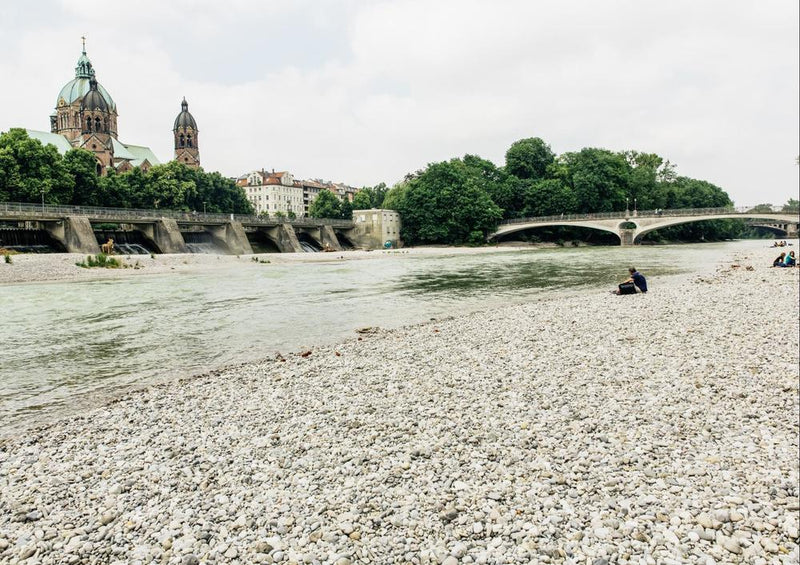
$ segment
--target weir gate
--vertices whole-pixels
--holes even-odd
[[[262,218],[257,216],[156,210],[42,205],[26,203],[0,203],[0,247],[24,247],[26,242],[72,253],[98,254],[101,250],[100,243],[114,238],[117,251],[124,253],[184,253],[209,251],[239,255],[268,251],[274,252],[333,251],[363,246],[352,220],[307,218]]]

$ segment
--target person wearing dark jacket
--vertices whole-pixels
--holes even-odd
[[[636,267],[629,267],[629,278],[619,285],[619,288],[616,292],[616,294],[633,294],[639,292],[643,294],[648,292],[647,283],[645,277],[634,268]]]

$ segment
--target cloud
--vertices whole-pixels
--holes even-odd
[[[430,162],[474,152],[501,164],[507,147],[516,139],[540,135],[559,153],[590,146],[658,152],[678,164],[680,174],[706,179],[723,187],[739,202],[782,201],[796,193],[798,141],[798,7],[791,2],[673,2],[657,4],[628,1],[595,2],[440,0],[263,2],[254,0],[161,2],[146,0],[104,12],[88,1],[58,2],[58,19],[16,21],[18,32],[1,44],[14,56],[0,62],[2,76],[18,77],[28,94],[4,88],[0,103],[16,112],[0,119],[0,130],[15,125],[44,129],[59,88],[71,78],[82,32],[89,33],[89,50],[99,78],[119,104],[121,139],[151,146],[163,160],[172,154],[171,126],[184,94],[200,128],[201,159],[207,168],[232,176],[261,166],[292,170],[299,177],[319,177],[361,185],[395,181]]]

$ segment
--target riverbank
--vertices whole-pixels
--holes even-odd
[[[11,263],[5,263],[0,257],[0,284],[12,284],[32,282],[87,281],[125,278],[148,275],[215,272],[233,267],[263,269],[265,264],[327,263],[409,255],[472,255],[486,253],[505,252],[516,249],[535,249],[527,244],[518,246],[466,247],[419,247],[394,250],[354,250],[324,253],[269,253],[237,256],[205,254],[114,255],[122,264],[123,268],[81,268],[76,263],[84,262],[87,255],[70,253],[28,254],[11,254]]]
[[[0,441],[0,561],[111,563],[526,563],[531,562],[650,563],[796,563],[798,559],[798,269],[769,269],[774,249],[758,249],[728,261],[715,275],[676,278],[667,286],[655,285],[647,296],[620,297],[596,290],[388,331],[365,332],[345,344],[317,348],[133,393],[101,409]]]

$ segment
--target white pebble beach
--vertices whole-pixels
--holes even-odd
[[[651,281],[648,295],[618,296],[597,289],[393,330],[368,331],[347,342],[135,391],[101,408],[0,440],[0,564],[365,564],[570,563],[575,564],[798,563],[798,378],[798,269],[770,267],[775,250],[763,249],[732,257],[715,274],[672,277],[662,283]],[[30,260],[14,256],[20,267]]]

